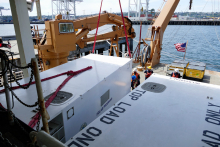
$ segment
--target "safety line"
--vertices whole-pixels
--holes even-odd
[[[100,16],[102,5],[103,0],[101,2],[101,4],[99,14],[97,26],[96,30],[95,39],[94,41],[92,53],[94,53],[94,52],[96,41],[97,34],[99,25],[100,17]]]

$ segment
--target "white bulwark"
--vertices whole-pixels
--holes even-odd
[[[132,61],[127,58],[123,58],[91,54],[89,55],[72,61],[40,73],[41,79],[56,75],[71,70],[76,71],[92,65],[92,69],[79,74],[70,79],[65,86],[61,89],[61,93],[58,93],[56,98],[47,109],[50,116],[49,124],[50,134],[64,143],[99,116],[117,102],[128,93],[130,92],[130,82],[132,66]],[[28,124],[36,113],[36,107],[33,108],[25,107],[14,98],[14,107],[12,110],[16,117],[17,117],[25,123]],[[34,104],[38,99],[35,85],[31,85],[28,90],[21,89],[13,90],[21,100],[27,104]],[[45,98],[52,94],[67,77],[67,74],[44,82],[42,84],[43,94]],[[0,102],[6,108],[5,95],[3,92],[0,96]],[[21,80],[20,83],[23,84],[25,80]],[[42,126],[42,121],[40,124],[40,129]]]
[[[203,147],[220,146],[220,87],[208,84],[181,79],[177,79],[154,74],[145,81],[137,88],[132,91],[123,98],[75,136],[69,140],[66,144],[69,147],[83,147],[87,146],[92,147]]]

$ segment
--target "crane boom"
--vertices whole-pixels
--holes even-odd
[[[151,33],[151,38],[146,38],[145,40],[151,41],[150,46],[152,50],[150,56],[150,57],[145,65],[145,69],[146,67],[147,66],[152,66],[152,67],[156,65],[160,62],[160,57],[161,57],[160,53],[162,49],[162,45],[163,35],[166,28],[180,0],[168,0],[155,22],[152,26]]]
[[[93,37],[87,38],[88,36],[86,35],[90,32],[89,31],[96,29],[98,20],[98,15],[95,16],[89,17],[88,17],[78,20],[73,21],[74,28],[77,29],[81,29],[81,31],[76,34],[77,40],[76,38],[76,43],[80,48],[84,48],[85,46],[85,42],[94,41],[95,38]],[[97,36],[97,40],[109,39],[114,38],[124,37],[125,36],[123,33],[124,31],[122,27],[123,23],[121,16],[109,13],[103,13],[105,14],[101,14],[100,17],[99,27],[103,26],[107,24],[112,24],[116,25],[113,29],[112,27],[113,31],[112,32],[104,33],[106,34],[101,34]],[[126,28],[128,36],[129,37],[134,38],[136,35],[131,33],[135,31],[134,30],[132,27],[132,23],[126,18],[124,18]],[[82,39],[81,39],[82,37],[86,37]]]
[[[94,16],[88,17],[73,21],[74,27],[76,29],[86,29],[88,28],[90,30],[96,29],[98,20],[98,15],[96,15]],[[121,16],[119,16],[114,14],[108,13],[104,13],[100,15],[100,19],[99,26],[100,27],[104,25],[108,24],[123,25],[122,19]],[[128,26],[129,25],[125,17],[124,19],[126,23],[125,26]]]
[[[168,0],[165,5],[160,14],[153,25],[154,28],[156,26],[160,27],[162,32],[164,32],[172,16],[173,15],[176,8],[180,0]]]

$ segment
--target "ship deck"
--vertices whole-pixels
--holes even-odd
[[[220,72],[208,70],[205,70],[204,79],[203,78],[203,83],[207,83],[216,85],[220,85]],[[167,66],[170,64],[166,64],[160,63],[159,64],[152,68],[153,72],[157,74],[166,76]],[[144,70],[140,72],[139,70],[138,72],[140,75],[140,83],[142,83],[145,79]],[[137,63],[133,63],[132,68],[133,69],[138,67],[140,65]]]

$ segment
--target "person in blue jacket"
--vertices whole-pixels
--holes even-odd
[[[132,90],[135,89],[139,84],[140,86],[140,82],[135,75],[133,75],[131,81],[131,86]]]

